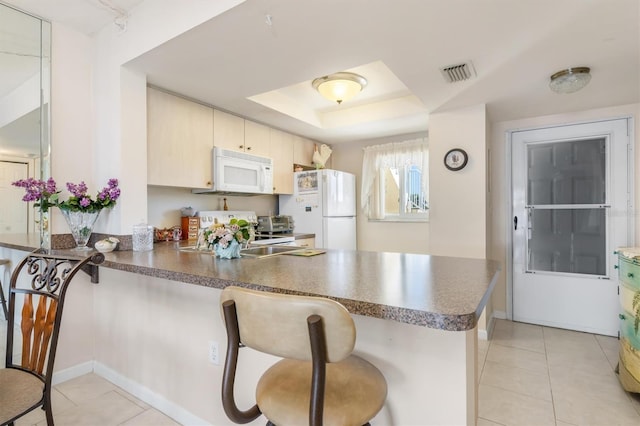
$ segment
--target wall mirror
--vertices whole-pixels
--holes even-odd
[[[30,203],[23,202],[24,190],[10,185],[13,181],[30,177],[38,179],[47,179],[50,175],[50,91],[51,23],[0,3],[0,67],[2,74],[0,81],[0,196],[2,200],[0,204],[0,234],[30,234],[35,242],[38,237],[42,247],[50,248],[48,215],[44,215]]]

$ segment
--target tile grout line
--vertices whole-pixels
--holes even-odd
[[[547,373],[549,382],[551,395],[551,399],[553,414],[556,425],[558,421],[556,410],[556,405],[553,386],[551,378],[551,370],[549,364],[548,354],[547,349],[547,342],[546,335],[545,331],[546,327],[542,327],[543,342],[544,352],[547,369]]]

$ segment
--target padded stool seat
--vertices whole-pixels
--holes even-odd
[[[36,376],[27,372],[13,368],[0,369],[0,402],[0,419],[12,419],[29,410],[40,402],[43,398],[44,386],[44,382]]]
[[[367,361],[355,355],[351,355],[343,361],[326,364],[326,384],[324,402],[324,423],[328,425],[357,426],[364,425],[380,411],[386,399],[387,387],[384,377],[377,368]],[[308,424],[309,415],[309,397],[311,390],[312,367],[310,362],[284,359],[268,369],[259,380],[256,391],[256,401],[264,415],[273,423],[279,426]]]

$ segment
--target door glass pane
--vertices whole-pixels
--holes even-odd
[[[528,243],[527,270],[536,271],[559,272],[598,275],[606,275],[606,208],[594,208],[592,209],[530,209],[529,214],[530,233]]]
[[[528,169],[527,178],[527,205],[585,204],[602,204],[606,203],[605,186],[606,142],[604,138],[536,144],[528,144],[527,149],[527,163]]]

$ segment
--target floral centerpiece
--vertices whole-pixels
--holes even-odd
[[[97,193],[95,198],[87,194],[88,188],[83,180],[79,185],[69,182],[65,185],[70,194],[68,200],[61,201],[60,196],[61,191],[57,187],[55,180],[51,177],[45,181],[31,178],[14,181],[12,185],[26,189],[26,194],[22,197],[23,201],[34,202],[34,207],[38,207],[43,213],[47,213],[50,207],[58,207],[61,211],[70,228],[77,246],[76,250],[87,250],[86,245],[92,232],[93,226],[101,210],[105,208],[112,208],[121,194],[117,179],[109,179],[107,186]]]
[[[58,207],[64,210],[90,212],[98,211],[104,208],[109,208],[115,206],[116,202],[120,195],[120,191],[117,179],[109,179],[107,187],[103,188],[97,195],[95,200],[86,194],[88,189],[84,181],[79,184],[68,182],[66,186],[71,195],[67,201],[60,201],[59,196],[61,191],[57,189],[57,185],[54,179],[50,178],[45,181],[32,178],[18,180],[12,183],[13,186],[24,188],[26,193],[21,200],[34,203],[34,207],[39,207],[42,212],[48,212],[49,207]]]
[[[206,246],[209,249],[213,249],[220,258],[235,258],[240,257],[240,251],[241,245],[250,239],[250,224],[245,220],[241,219],[239,220],[234,218],[230,220],[229,224],[215,224],[205,229],[201,235],[201,239],[198,243],[198,247]]]

